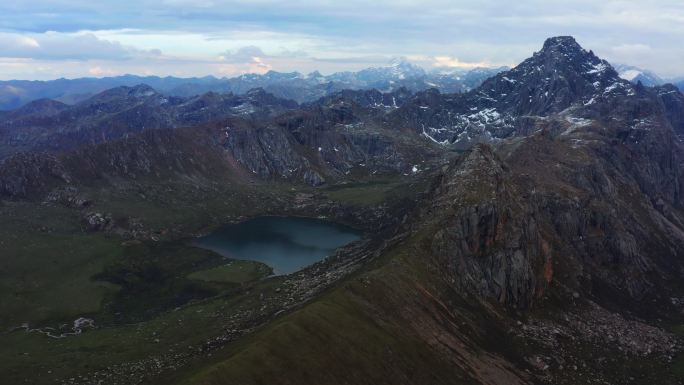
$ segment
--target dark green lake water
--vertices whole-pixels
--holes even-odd
[[[361,238],[360,232],[346,226],[318,219],[293,217],[260,217],[236,224],[225,225],[208,235],[197,239],[193,245],[214,251],[226,257],[245,260],[253,260],[265,263],[274,269],[274,274],[287,274],[297,271],[322,259],[331,254],[338,248]]]

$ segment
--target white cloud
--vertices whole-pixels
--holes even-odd
[[[245,46],[233,51],[229,50],[222,54],[218,57],[220,61],[231,63],[244,63],[260,61],[262,60],[260,59],[266,57],[266,55],[259,47],[255,46]]]
[[[643,44],[621,44],[611,48],[612,52],[619,55],[644,55],[649,53],[653,50],[649,45]]]
[[[33,38],[25,36],[20,36],[17,40],[19,44],[30,48],[40,48],[40,43],[39,45],[38,41]]]
[[[91,67],[88,71],[89,74],[95,77],[99,77],[110,76],[120,75],[121,74],[117,71],[112,69],[104,68],[100,66]]]
[[[434,56],[432,64],[435,68],[436,67],[463,68],[468,69],[480,67],[489,67],[493,66],[491,63],[483,61],[481,62],[464,62],[455,57],[449,56]]]
[[[5,57],[62,60],[85,60],[94,59],[123,60],[162,55],[159,50],[143,50],[123,45],[118,42],[101,39],[91,33],[62,33],[49,31],[44,33],[35,33],[29,34],[0,32],[0,56]]]

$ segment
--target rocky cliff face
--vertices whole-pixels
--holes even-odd
[[[53,156],[41,154],[20,154],[4,162],[0,170],[0,195],[8,197],[25,197],[30,196],[39,191],[44,192],[48,190],[53,184],[59,184],[70,183],[72,179],[68,172],[64,169],[63,165]]]
[[[670,126],[661,116],[659,125],[629,130],[588,125],[578,129],[559,121],[560,128],[543,130],[525,139],[504,143],[495,151],[488,147],[476,147],[445,172],[434,190],[435,198],[428,211],[430,218],[440,218],[432,244],[434,255],[456,283],[468,291],[513,307],[529,307],[542,296],[552,282],[593,297],[606,299],[616,293],[626,293],[635,303],[658,294],[664,306],[668,306],[666,293],[680,287],[682,261],[679,251],[684,245],[684,229],[682,219],[682,148]],[[649,117],[656,121],[658,114]]]
[[[489,146],[477,146],[444,173],[442,181],[435,187],[436,198],[433,205],[427,209],[429,218],[442,218],[434,224],[438,229],[434,234],[431,244],[432,253],[443,270],[460,289],[477,295],[483,298],[490,298],[513,307],[528,308],[550,282],[552,278],[550,246],[541,235],[532,207],[520,199],[511,180],[511,173]]]
[[[365,94],[362,98],[363,104],[358,103],[353,96],[339,95],[334,98],[280,116],[273,121],[265,122],[247,122],[233,120],[224,127],[224,146],[249,171],[262,177],[302,181],[314,185],[322,184],[328,180],[340,180],[352,173],[356,175],[410,174],[414,165],[436,161],[445,150],[425,142],[414,136],[402,137],[383,127],[378,121],[385,113],[386,106],[376,104],[377,100],[369,104]],[[371,98],[378,95],[368,91]],[[392,100],[386,94],[385,101]]]
[[[670,84],[657,88],[657,96],[659,101],[662,105],[665,112],[665,117],[672,127],[680,140],[684,138],[684,95],[674,86]]]

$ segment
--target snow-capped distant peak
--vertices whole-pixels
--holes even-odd
[[[662,85],[664,82],[660,77],[653,72],[636,67],[627,65],[616,65],[615,68],[618,72],[619,76],[623,79],[635,83],[640,82],[644,85],[649,86],[653,86]]]
[[[415,64],[409,62],[406,58],[399,57],[391,60],[388,67],[391,73],[399,79],[403,79],[415,77],[421,77],[425,75],[425,72],[423,68]]]
[[[638,70],[631,69],[619,73],[619,76],[623,79],[630,81],[634,80],[636,77],[642,74],[642,72]]]

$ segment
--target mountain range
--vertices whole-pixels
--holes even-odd
[[[172,95],[151,84],[117,86],[71,104],[42,98],[0,114],[0,243],[15,257],[4,263],[2,286],[2,326],[13,331],[0,336],[0,369],[12,383],[291,384],[680,384],[684,379],[682,316],[684,301],[684,95],[672,84],[650,86],[580,46],[572,36],[547,38],[540,50],[512,69],[497,70],[473,83],[434,87],[435,76],[402,62],[386,68],[329,76],[269,73],[230,79],[230,89]],[[223,223],[264,215],[289,215],[326,218],[364,230],[364,239],[297,273],[219,285],[192,281],[188,275],[219,263],[187,241]],[[85,314],[98,325],[79,335],[54,340],[29,330],[45,330]],[[40,279],[49,292],[35,288]]]
[[[210,92],[243,94],[254,88],[263,88],[276,96],[302,102],[310,102],[319,98],[344,89],[375,89],[389,91],[403,87],[416,91],[434,87],[449,93],[467,91],[477,86],[488,77],[507,68],[477,68],[469,70],[449,69],[436,69],[429,72],[403,59],[393,59],[389,66],[365,69],[357,72],[341,72],[325,76],[316,71],[306,75],[297,72],[285,73],[270,71],[264,74],[247,74],[232,78],[217,78],[213,76],[189,78],[125,75],[116,77],[94,78],[60,79],[49,81],[28,81],[20,80],[0,81],[0,110],[8,110],[17,108],[31,101],[46,98],[53,99],[68,104],[74,104],[110,88],[143,84],[150,86],[167,96],[189,97]]]
[[[115,77],[63,79],[44,81],[10,80],[0,82],[0,111],[15,109],[32,101],[46,98],[56,100],[68,104],[74,104],[110,88],[145,84],[167,96],[191,97],[209,92],[242,94],[254,88],[262,88],[280,98],[291,99],[301,103],[306,103],[342,90],[376,89],[387,92],[403,87],[415,92],[431,88],[435,88],[444,93],[466,92],[480,85],[483,81],[497,73],[505,71],[508,67],[463,69],[453,68],[438,68],[428,71],[402,58],[394,58],[388,66],[364,69],[357,72],[342,72],[325,75],[315,71],[307,75],[296,72],[286,73],[271,71],[264,74],[247,74],[231,78],[219,78],[212,76],[190,78],[125,75]],[[663,79],[653,72],[629,65],[620,64],[614,66],[620,77],[635,84],[639,82],[650,87],[663,85],[667,83],[675,84],[680,90],[684,87],[684,79]]]

